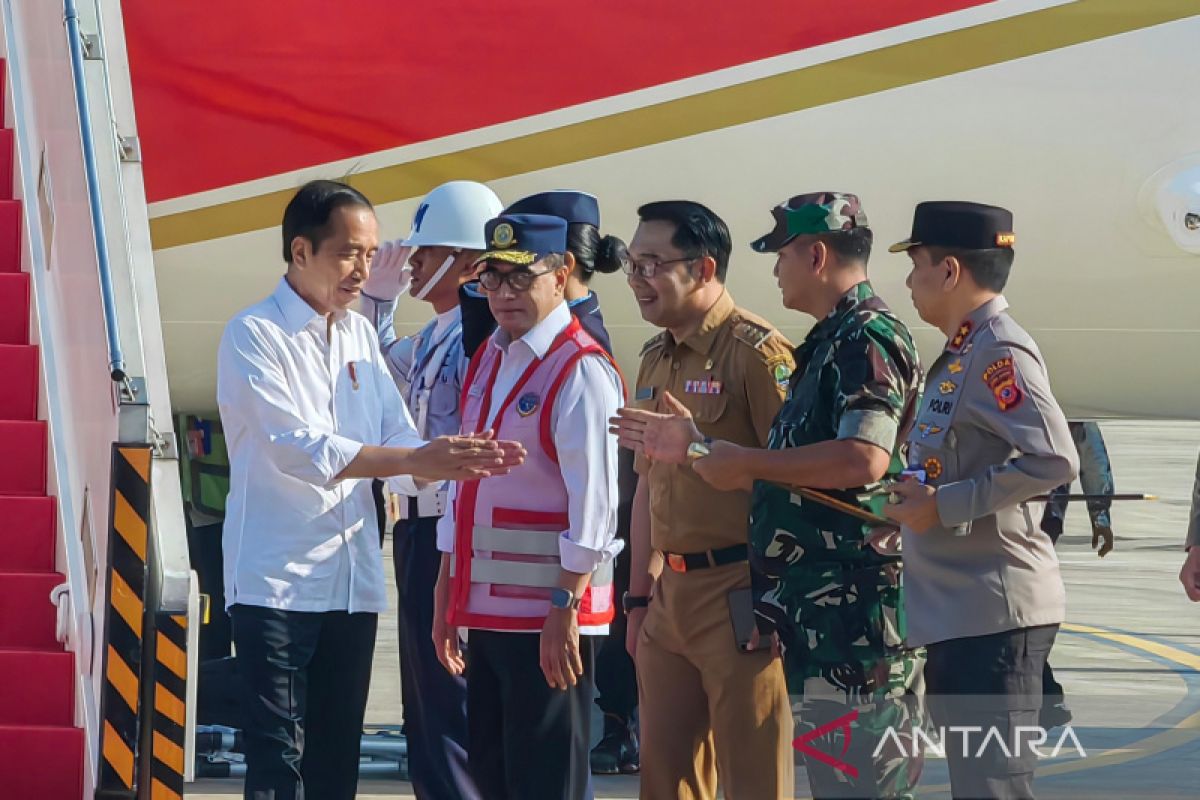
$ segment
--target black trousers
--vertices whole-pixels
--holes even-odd
[[[620,602],[630,583],[630,568],[631,548],[629,538],[632,499],[638,479],[633,467],[634,457],[633,451],[621,448],[618,461],[619,502],[617,533],[625,542],[625,547],[617,557],[614,573],[616,613],[608,635],[599,646],[596,658],[596,672],[597,704],[603,712],[628,719],[637,708],[638,692],[635,666],[625,647],[627,621]]]
[[[199,591],[210,598],[209,621],[199,629],[199,660],[204,661],[228,657],[231,653],[231,624],[229,616],[225,610],[222,537],[223,523],[195,527],[189,520],[187,526],[189,557],[192,568],[197,572]]]
[[[540,636],[536,633],[516,633],[470,630],[467,654],[469,761],[471,772],[483,800],[582,800],[588,796],[590,719],[594,685],[594,644],[591,637],[582,636],[579,643],[585,672],[577,685],[566,691],[550,688],[539,666]]]
[[[437,517],[399,520],[393,530],[393,557],[398,594],[399,649],[401,684],[408,755],[408,775],[418,800],[477,800],[479,795],[469,774],[467,751],[467,683],[465,678],[451,675],[439,662],[431,637],[434,597],[441,557],[436,545]]]
[[[936,727],[948,729],[944,741],[954,800],[970,798],[995,798],[999,800],[1034,800],[1032,785],[1038,755],[1030,746],[1031,733],[1018,734],[1018,727],[1036,727],[1042,702],[1042,679],[1044,666],[1058,629],[1058,624],[1016,629],[983,636],[955,639],[928,645],[924,673],[928,702]],[[976,726],[980,731],[966,734],[949,731],[950,726]],[[1006,746],[984,741],[994,728]]]
[[[366,709],[377,623],[377,614],[337,612],[300,612],[234,604],[231,611],[238,666],[246,685],[247,726],[245,734],[247,767],[244,796],[248,800],[352,800],[356,795],[363,719]]]

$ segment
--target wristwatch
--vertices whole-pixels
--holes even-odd
[[[582,597],[576,597],[572,591],[559,587],[551,589],[550,602],[552,607],[561,610],[578,610],[582,601]]]
[[[711,451],[710,448],[713,442],[713,438],[705,436],[702,442],[692,442],[688,447],[686,451],[686,455],[689,461],[694,461],[709,455]]]
[[[647,608],[650,600],[649,596],[635,596],[626,591],[622,596],[621,600],[623,611],[627,613],[634,609],[641,608]]]

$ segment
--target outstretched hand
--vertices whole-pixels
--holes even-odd
[[[627,407],[618,409],[617,416],[610,419],[610,433],[617,435],[619,445],[656,461],[683,465],[687,459],[687,448],[691,443],[702,441],[703,436],[695,425],[690,411],[667,391],[659,403],[660,412],[656,412]]]

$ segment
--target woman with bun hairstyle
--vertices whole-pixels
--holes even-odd
[[[504,210],[503,214],[543,214],[562,218],[568,222],[568,250],[575,259],[575,268],[568,280],[565,295],[571,311],[586,331],[611,354],[611,341],[604,324],[597,296],[588,286],[595,273],[612,273],[618,271],[628,256],[625,243],[618,237],[600,235],[599,205],[595,196],[583,192],[564,190],[555,190],[532,195],[517,201]],[[485,297],[473,286],[460,291],[460,303],[462,307],[464,345],[468,358],[495,328]]]

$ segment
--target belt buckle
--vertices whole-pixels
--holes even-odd
[[[685,573],[687,569],[686,561],[683,555],[675,553],[667,553],[667,565],[674,571],[680,573]]]

